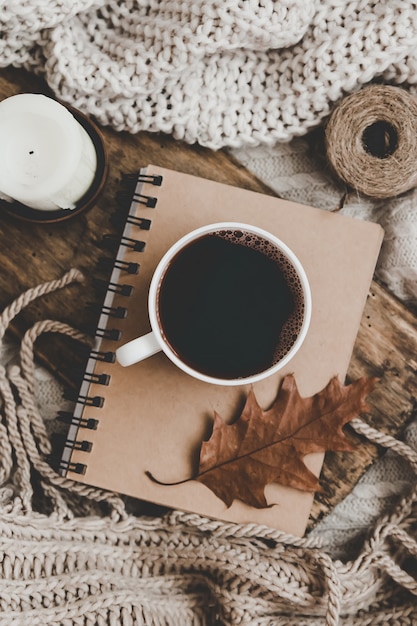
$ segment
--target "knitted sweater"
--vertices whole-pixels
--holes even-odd
[[[417,2],[401,0],[174,0],[3,0],[0,18],[0,66],[23,66],[43,75],[57,96],[117,130],[140,131],[163,131],[187,142],[196,142],[214,148],[270,144],[304,134],[323,120],[336,100],[378,76],[387,81],[414,85],[417,80]]]

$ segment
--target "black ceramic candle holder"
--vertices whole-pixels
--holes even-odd
[[[97,167],[94,179],[88,191],[78,200],[74,209],[41,210],[29,207],[17,201],[10,202],[0,199],[0,210],[18,219],[36,223],[54,223],[70,219],[85,211],[93,206],[102,191],[107,179],[108,173],[108,161],[106,149],[103,136],[96,124],[88,117],[76,109],[67,105],[64,105],[87,132],[93,142],[96,151],[97,159]]]

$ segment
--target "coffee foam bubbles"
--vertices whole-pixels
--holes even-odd
[[[296,341],[300,333],[305,315],[304,293],[301,281],[297,271],[289,258],[270,241],[255,233],[239,229],[228,229],[214,232],[213,234],[222,238],[234,244],[245,246],[260,252],[277,263],[292,293],[294,300],[294,311],[283,326],[280,336],[279,344],[276,348],[271,366],[273,366],[286,356]]]

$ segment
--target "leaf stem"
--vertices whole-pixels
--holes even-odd
[[[154,477],[152,473],[148,471],[145,471],[145,475],[153,482],[159,485],[164,486],[174,486],[184,484],[188,482],[196,479],[199,475],[200,474],[197,474],[193,477],[188,478],[178,481],[170,483],[163,482]]]

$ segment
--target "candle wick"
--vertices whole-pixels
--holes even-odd
[[[29,152],[30,155],[34,154],[34,151],[32,150],[30,151]]]

